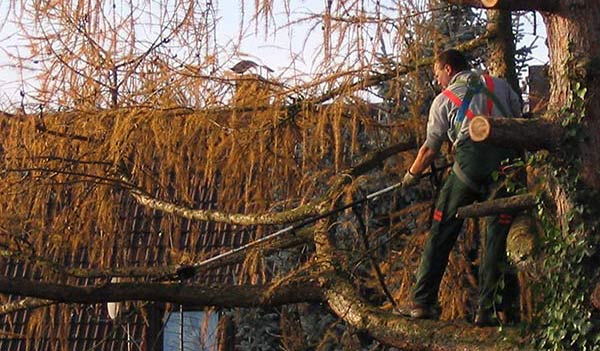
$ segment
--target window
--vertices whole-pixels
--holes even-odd
[[[215,313],[207,313],[200,311],[187,311],[174,311],[169,313],[165,322],[164,329],[164,346],[163,351],[217,351],[217,335],[218,315]],[[181,317],[183,314],[183,321]],[[181,337],[183,331],[183,337]]]

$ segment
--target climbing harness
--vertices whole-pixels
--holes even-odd
[[[504,116],[509,116],[506,112],[503,106],[494,93],[495,89],[493,78],[488,74],[480,74],[476,72],[472,72],[465,81],[459,82],[457,84],[465,84],[467,88],[464,98],[462,99],[455,94],[449,87],[442,92],[453,103],[460,108],[459,109],[454,123],[455,127],[455,135],[454,146],[457,146],[459,139],[459,134],[463,127],[465,119],[470,120],[476,116],[469,107],[473,97],[478,94],[483,93],[487,96],[486,106],[488,115],[492,116],[493,107],[496,106]],[[452,168],[454,173],[459,180],[474,192],[481,193],[485,192],[485,188],[480,186],[469,178],[461,168],[458,162],[455,162]]]
[[[494,93],[495,89],[493,78],[488,74],[480,74],[476,72],[472,72],[467,78],[466,81],[458,82],[458,84],[465,84],[467,88],[464,98],[462,99],[455,94],[450,88],[444,89],[443,94],[459,108],[455,121],[455,130],[456,136],[455,144],[458,140],[458,134],[464,125],[465,115],[469,121],[476,116],[469,107],[473,97],[478,94],[483,93],[487,96],[486,106],[488,115],[491,116],[494,106],[496,106],[504,116],[508,116],[503,106]]]

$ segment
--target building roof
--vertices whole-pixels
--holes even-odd
[[[162,317],[161,306],[147,305],[144,312],[140,313],[140,304],[130,305],[118,319],[113,321],[109,318],[105,304],[87,305],[70,305],[60,304],[34,311],[22,310],[0,316],[0,350],[22,351],[31,350],[93,350],[97,351],[126,350],[133,344],[133,350],[161,350],[151,345],[160,334],[159,330],[151,331],[157,324],[151,325],[149,316],[159,311],[158,322]],[[121,262],[115,257],[113,263],[142,267],[174,264],[170,254],[171,250],[185,250],[198,256],[212,256],[248,242],[252,229],[181,219],[171,232],[165,232],[162,223],[166,216],[159,212],[147,209],[135,202],[125,191],[121,197],[121,222],[115,230],[121,230],[126,237],[120,250],[124,250],[125,262]],[[194,279],[204,285],[213,285],[227,283],[233,283],[240,271],[241,263],[236,263],[201,272]],[[35,278],[37,274],[35,268],[22,262],[9,259],[0,259],[0,269],[6,277]],[[73,253],[70,260],[72,267],[93,268],[84,248]],[[198,203],[208,207],[215,206],[214,192],[198,186]],[[99,280],[83,278],[79,278],[69,283],[83,285],[97,284]],[[32,323],[33,318],[44,318],[43,327],[33,333],[34,337],[30,339],[32,325],[39,327],[40,323]],[[67,324],[61,315],[60,311],[69,310],[69,316]],[[6,302],[13,302],[22,298],[17,296],[8,296]]]

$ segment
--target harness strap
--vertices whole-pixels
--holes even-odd
[[[455,105],[460,107],[461,106],[463,101],[458,97],[455,93],[448,89],[443,90],[443,94],[451,100]],[[471,109],[467,109],[466,111],[466,115],[469,120],[470,120],[475,117],[475,116]]]
[[[491,116],[494,104],[492,97],[490,96],[494,94],[494,92],[495,86],[492,77],[488,74],[484,74],[485,83],[489,93],[487,97],[487,105],[488,115],[490,115]]]
[[[486,89],[483,89],[487,96],[487,107],[488,115],[492,114],[493,107],[497,100],[494,95],[495,87],[494,82],[492,78],[488,73],[483,75],[486,85]],[[443,94],[451,100],[457,107],[462,107],[463,100],[459,97],[450,89],[444,89]],[[475,117],[474,113],[468,107],[465,113],[466,117],[470,120]],[[465,96],[465,104],[468,103],[470,104],[470,100],[466,97],[470,95],[469,90]],[[501,109],[503,108],[500,106],[498,107]]]
[[[485,94],[489,97],[487,98],[493,100],[493,105],[497,107],[500,111],[503,117],[509,117],[511,116],[505,108],[502,102],[500,102],[497,96],[486,89],[483,89]]]
[[[468,188],[477,193],[484,193],[485,189],[481,186],[480,186],[468,177],[461,168],[458,162],[454,162],[452,169],[454,173],[460,181],[468,187]]]

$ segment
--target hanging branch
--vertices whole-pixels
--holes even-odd
[[[364,78],[353,83],[345,84],[339,87],[333,89],[318,97],[306,100],[306,102],[310,104],[319,104],[332,99],[342,94],[346,94],[371,87],[396,77],[404,75],[422,68],[432,66],[435,59],[434,57],[427,57],[410,64],[406,64],[388,72],[378,74],[368,75]],[[491,32],[487,32],[486,34],[457,46],[457,49],[464,51],[470,51],[486,45],[488,37],[495,34]]]
[[[154,279],[164,277],[176,276],[181,269],[181,265],[147,266],[129,266],[105,269],[86,268],[76,267],[66,267],[58,263],[54,260],[39,256],[35,256],[14,250],[6,249],[0,250],[0,257],[26,262],[41,267],[55,273],[77,278],[98,279],[104,279],[114,277],[143,278]],[[293,236],[281,237],[255,246],[255,248],[260,249],[265,255],[282,250],[312,242],[312,227],[307,227],[299,230],[295,231]],[[246,252],[239,252],[227,256],[217,261],[211,262],[195,268],[198,274],[220,267],[237,263],[242,262],[246,256]]]
[[[349,184],[356,177],[374,169],[380,165],[388,158],[400,152],[411,150],[416,147],[416,136],[408,135],[405,141],[367,155],[364,161],[353,167],[335,176],[331,186],[325,195],[304,205],[283,212],[265,213],[235,214],[218,211],[195,209],[156,199],[136,187],[127,188],[130,193],[138,203],[149,208],[193,220],[209,221],[240,225],[262,225],[283,224],[293,222],[321,214],[325,203],[336,197],[345,185]],[[126,168],[122,166],[120,172],[121,179],[127,184],[131,184]]]
[[[448,3],[458,5],[469,6],[478,8],[497,9],[516,11],[532,11],[555,12],[557,11],[560,5],[560,0],[531,0],[527,1],[517,0],[447,0]]]

